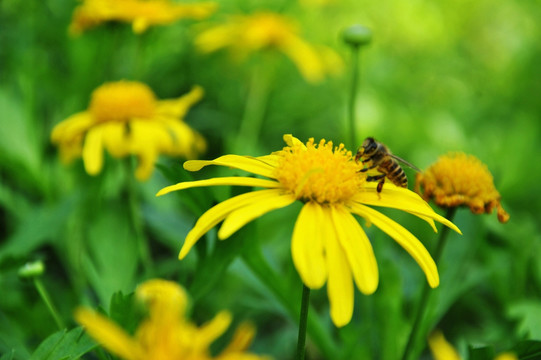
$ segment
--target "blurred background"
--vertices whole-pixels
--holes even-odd
[[[94,177],[85,174],[81,159],[65,167],[50,140],[51,128],[71,115],[87,108],[92,91],[106,81],[135,80],[148,84],[160,100],[178,97],[197,84],[205,88],[205,96],[187,115],[185,121],[207,138],[208,150],[200,158],[209,159],[231,153],[260,156],[283,148],[282,134],[290,133],[305,142],[311,137],[342,142],[354,152],[364,137],[372,136],[388,145],[394,153],[423,169],[447,151],[463,151],[476,156],[488,166],[512,220],[502,226],[493,215],[474,216],[466,209],[459,210],[454,222],[465,235],[452,234],[439,267],[442,281],[430,304],[430,326],[440,328],[463,355],[472,346],[493,346],[496,351],[511,349],[523,339],[541,339],[541,199],[539,194],[541,123],[541,7],[538,1],[484,0],[401,1],[397,0],[316,2],[234,0],[220,2],[218,11],[204,21],[182,20],[166,26],[156,26],[137,36],[129,24],[107,23],[73,37],[67,33],[76,2],[67,0],[29,1],[3,0],[0,4],[0,300],[0,354],[14,351],[13,359],[27,359],[40,343],[58,329],[31,282],[19,278],[16,271],[28,261],[42,260],[47,268],[41,277],[68,328],[75,327],[71,311],[80,304],[107,308],[114,292],[131,293],[139,282],[155,276],[176,280],[187,288],[192,298],[192,319],[201,324],[222,309],[231,309],[236,321],[251,319],[259,330],[252,350],[282,359],[290,359],[296,344],[297,323],[256,272],[228,248],[222,257],[211,233],[185,261],[176,260],[185,236],[201,213],[238,189],[201,189],[155,198],[155,193],[163,187],[184,180],[237,173],[226,169],[209,169],[189,175],[181,167],[183,159],[163,156],[149,181],[137,183],[123,162],[108,156],[102,173]],[[356,305],[352,323],[338,330],[330,323],[326,290],[312,291],[312,302],[329,338],[340,350],[337,359],[398,359],[404,347],[424,278],[414,261],[386,235],[373,228],[366,229],[375,249],[381,274],[379,290],[368,298],[356,291]],[[208,23],[216,23],[233,14],[248,14],[263,10],[278,12],[295,20],[303,40],[332,47],[345,62],[342,73],[315,84],[305,81],[293,63],[281,53],[269,59],[257,54],[239,62],[226,51],[203,55],[196,50],[193,39]],[[300,282],[290,259],[289,242],[300,204],[262,217],[238,236],[258,234],[266,259],[288,289],[300,289]],[[359,90],[354,104],[358,144],[348,144],[347,105],[351,81],[351,49],[340,39],[343,29],[359,23],[373,30],[372,44],[361,48]],[[252,86],[257,83],[256,71],[270,74],[262,104],[261,127],[239,142],[238,133]],[[427,226],[405,214],[392,214],[430,248],[436,238]],[[308,359],[327,358],[324,348],[309,339]],[[151,257],[143,259],[134,238],[140,236],[144,234]],[[416,355],[430,358],[419,344]],[[412,184],[415,173],[406,169]]]

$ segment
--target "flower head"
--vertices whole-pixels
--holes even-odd
[[[426,200],[433,199],[437,205],[445,208],[463,206],[468,206],[473,214],[491,213],[493,209],[497,209],[498,220],[503,223],[509,221],[509,216],[500,203],[500,195],[494,185],[492,176],[486,165],[474,156],[458,152],[442,156],[423,173],[417,175],[415,189]]]
[[[232,167],[263,176],[269,179],[246,177],[226,177],[181,183],[164,188],[157,195],[163,195],[172,191],[201,186],[226,185],[253,186],[264,189],[241,194],[217,204],[202,215],[187,236],[179,255],[181,259],[185,257],[193,245],[209,230],[223,220],[217,236],[221,239],[225,239],[249,222],[270,211],[287,206],[298,200],[304,203],[294,227],[291,244],[292,258],[304,284],[313,289],[321,288],[326,282],[330,303],[332,320],[338,326],[343,326],[351,320],[353,310],[354,282],[363,294],[371,294],[376,290],[378,283],[378,269],[370,241],[353,215],[358,215],[383,230],[401,245],[415,260],[424,272],[431,287],[439,286],[439,278],[436,266],[429,253],[418,239],[402,226],[369,206],[390,207],[408,212],[425,220],[435,229],[434,219],[459,232],[456,226],[433,211],[427,203],[411,191],[388,184],[379,195],[374,184],[366,182],[366,175],[358,172],[362,166],[354,161],[351,153],[341,145],[334,147],[332,143],[322,140],[315,144],[312,138],[305,144],[290,135],[284,137],[288,146],[270,155],[259,157],[227,155],[208,161],[197,160],[184,162],[184,168],[191,171],[197,171],[208,165],[218,165]]]
[[[436,330],[429,336],[428,341],[429,347],[433,356],[435,360],[461,360],[460,356],[453,346],[446,340],[443,334],[440,330]],[[493,359],[495,360],[518,360],[517,356],[512,353],[506,352],[500,354]]]
[[[230,48],[233,54],[241,59],[253,52],[265,50],[278,50],[290,58],[307,81],[314,82],[320,81],[326,74],[340,72],[342,67],[342,62],[339,56],[331,49],[323,46],[315,47],[307,43],[299,37],[297,28],[291,20],[279,14],[267,12],[263,12],[250,15],[233,17],[226,23],[212,27],[202,32],[196,39],[196,45],[202,53],[210,53],[225,48]]]
[[[204,139],[194,130],[181,120],[192,105],[201,99],[204,90],[196,86],[187,94],[177,99],[157,101],[153,92],[147,85],[138,82],[120,81],[105,84],[99,87],[93,92],[88,110],[73,115],[55,126],[51,135],[51,141],[59,146],[62,160],[67,163],[82,155],[86,172],[91,175],[99,174],[103,166],[103,150],[105,149],[113,156],[119,158],[133,154],[139,158],[139,165],[136,171],[136,177],[142,181],[151,175],[155,161],[160,154],[193,157],[205,150],[206,146]]]
[[[131,336],[116,324],[102,315],[92,310],[85,308],[78,308],[75,313],[75,319],[85,327],[86,331],[104,347],[121,358],[127,360],[156,360],[171,359],[194,360],[220,359],[225,360],[262,360],[267,358],[244,352],[252,340],[255,333],[254,327],[246,323],[241,325],[237,330],[230,344],[216,357],[211,356],[209,348],[212,342],[222,335],[231,323],[231,315],[227,312],[220,312],[214,319],[200,327],[193,324],[184,317],[187,304],[187,296],[184,290],[175,283],[159,279],[146,281],[136,289],[136,297],[147,305],[148,311],[148,317],[138,326],[135,336]]]
[[[78,35],[88,29],[108,21],[115,21],[132,23],[133,33],[143,33],[149,26],[156,25],[164,25],[172,23],[182,18],[201,19],[208,17],[216,10],[217,6],[216,2],[205,2],[193,4],[182,4],[173,2],[169,0],[85,0],[82,4],[75,9],[69,30],[71,34]]]

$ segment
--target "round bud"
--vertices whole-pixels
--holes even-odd
[[[19,269],[18,273],[19,277],[24,278],[31,278],[42,275],[45,269],[45,267],[42,261],[38,259],[38,261],[27,263]]]
[[[369,44],[372,39],[372,31],[368,28],[361,25],[356,24],[348,27],[342,33],[342,37],[345,43],[354,47],[358,47]]]

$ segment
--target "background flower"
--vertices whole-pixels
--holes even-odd
[[[59,146],[61,157],[66,164],[75,158],[82,156],[87,173],[95,175],[101,172],[103,165],[103,150],[105,149],[113,156],[119,158],[135,154],[140,161],[135,174],[138,179],[144,180],[150,177],[159,154],[192,158],[205,150],[206,144],[202,136],[182,121],[189,108],[203,97],[203,88],[195,87],[187,94],[175,100],[157,100],[148,85],[136,82],[121,81],[103,84],[93,92],[88,110],[76,114],[56,125],[51,134],[51,141]]]
[[[198,327],[185,318],[187,303],[187,296],[184,290],[174,282],[158,279],[147,281],[139,286],[136,291],[137,298],[145,303],[149,310],[148,318],[139,324],[135,336],[130,335],[113,322],[104,316],[92,310],[85,308],[79,308],[75,313],[76,320],[85,327],[86,331],[108,350],[125,360],[142,360],[181,359],[204,360],[209,359],[246,360],[269,359],[245,352],[255,334],[255,330],[251,325],[243,324],[238,329],[229,345],[220,354],[215,357],[211,355],[210,346],[215,340],[223,334],[232,321],[231,316],[228,312],[221,312],[210,321],[202,326]]]
[[[158,25],[166,25],[185,18],[196,19],[200,20],[209,16],[217,9],[217,3],[213,2],[205,2],[190,4],[179,3],[167,0],[83,0],[85,1],[74,10],[72,21],[69,28],[70,33],[77,35],[104,22],[115,21],[132,23],[133,32],[138,34],[146,31],[149,26]]]

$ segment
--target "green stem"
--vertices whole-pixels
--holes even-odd
[[[348,126],[350,146],[352,149],[358,146],[357,139],[357,133],[355,123],[355,106],[357,94],[359,79],[359,62],[360,46],[352,46],[352,75],[350,95],[349,101],[348,112]]]
[[[264,118],[270,87],[270,81],[272,77],[271,70],[267,65],[266,61],[256,65],[252,74],[248,90],[244,112],[234,146],[234,151],[246,151],[250,152],[257,142],[259,137]]]
[[[135,181],[133,159],[127,157],[128,167],[125,175],[127,178],[127,185],[129,213],[135,236],[135,238],[139,254],[141,260],[145,271],[148,275],[152,266],[152,258],[151,258],[149,245],[144,230],[140,210],[140,205],[138,201],[137,190],[137,185]]]
[[[243,260],[251,270],[263,283],[272,293],[280,303],[289,313],[291,317],[296,319],[300,318],[300,310],[297,303],[289,296],[290,290],[284,285],[282,280],[268,263],[258,246],[253,244],[249,252],[243,252]],[[307,321],[307,332],[323,354],[323,357],[329,359],[334,358],[338,358],[339,349],[332,340],[330,335],[317,316],[314,311],[308,312]]]
[[[39,278],[33,277],[33,282],[40,296],[44,302],[52,316],[56,324],[60,330],[65,329],[65,326],[54,305],[51,300],[49,295],[45,287]]]
[[[299,329],[297,347],[297,355],[296,360],[304,360],[305,354],[305,346],[307,326],[307,321],[309,309],[310,290],[307,286],[303,284],[303,288],[301,304],[299,325]]]
[[[427,282],[425,282],[412,328],[401,360],[408,360],[410,356],[420,331],[422,327],[422,323],[424,318],[426,309],[431,295],[431,290]],[[433,256],[432,257],[437,266],[439,262],[448,237],[449,229],[448,227],[444,226],[440,233]],[[454,208],[448,208],[445,216],[450,222],[453,219],[457,208],[453,207]]]

